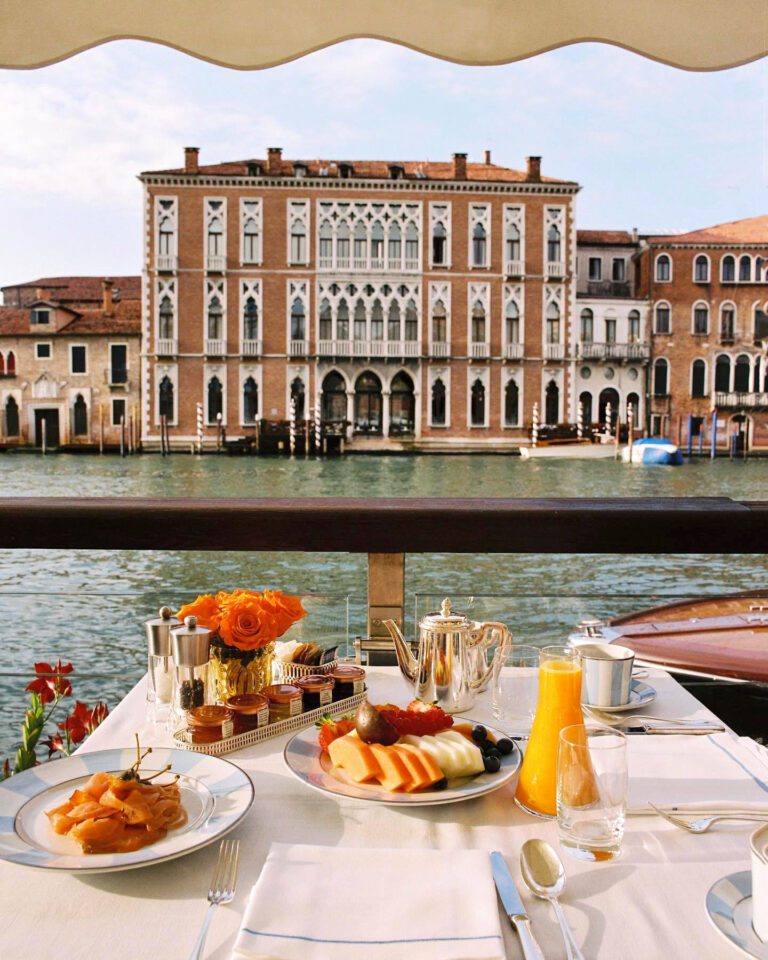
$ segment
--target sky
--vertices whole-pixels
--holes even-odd
[[[28,71],[0,71],[0,285],[65,274],[122,275],[141,272],[141,189],[136,177],[139,171],[182,166],[184,145],[199,146],[201,163],[265,156],[267,146],[283,146],[286,158],[445,160],[458,151],[479,162],[488,148],[497,164],[523,169],[526,155],[542,155],[542,174],[580,182],[576,221],[582,229],[638,229],[642,232],[678,232],[768,212],[766,138],[768,60],[713,73],[692,73],[665,66],[606,44],[580,44],[500,67],[460,67],[381,41],[354,39],[270,70],[244,72],[213,66],[162,46],[134,41],[113,42],[50,67]]]

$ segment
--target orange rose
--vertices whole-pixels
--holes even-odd
[[[285,595],[281,591],[265,590],[263,596],[265,605],[269,606],[274,612],[280,625],[278,636],[281,636],[296,622],[307,614],[298,598]]]
[[[220,616],[218,599],[209,594],[198,596],[194,602],[182,606],[176,614],[177,618],[183,622],[185,617],[192,615],[196,616],[198,624],[208,628],[215,632],[219,628]]]
[[[223,604],[219,629],[220,636],[225,643],[243,650],[251,650],[265,646],[276,639],[280,634],[278,619],[270,607],[263,604],[261,596],[250,591],[234,591]]]

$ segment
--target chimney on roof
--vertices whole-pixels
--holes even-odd
[[[102,286],[102,290],[103,312],[105,316],[110,317],[114,316],[113,291],[113,280],[110,278],[105,278],[101,280]]]
[[[526,180],[530,182],[541,182],[541,156],[530,156],[526,158],[527,162],[527,171]]]
[[[280,175],[282,168],[282,147],[270,147],[267,152],[268,154],[267,169],[269,174],[276,175]]]
[[[632,240],[633,244],[638,242],[638,229],[635,227],[633,227],[631,232]]]
[[[485,153],[485,164],[490,166],[492,162],[491,157],[491,150],[486,148]]]
[[[185,172],[190,173],[199,173],[199,147],[184,147],[185,159]]]
[[[453,180],[467,180],[467,153],[453,153]]]
[[[46,293],[45,288],[39,287],[35,289],[35,300],[41,300],[46,299]]]

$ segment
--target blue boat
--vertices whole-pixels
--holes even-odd
[[[631,447],[627,446],[622,449],[622,460],[626,462],[659,465],[681,465],[683,461],[683,456],[678,446],[667,439],[663,438],[650,437],[634,441]]]

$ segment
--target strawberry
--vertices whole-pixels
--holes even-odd
[[[354,719],[351,714],[334,720],[329,714],[324,714],[322,718],[314,724],[319,728],[318,741],[321,751],[327,751],[328,747],[333,740],[345,735],[355,729]]]

